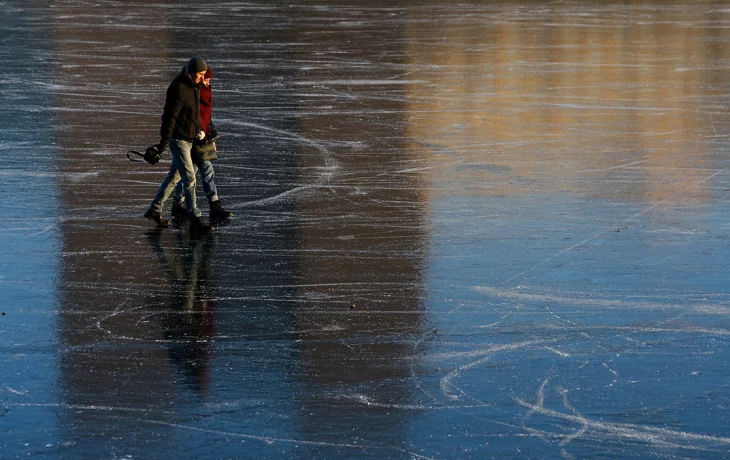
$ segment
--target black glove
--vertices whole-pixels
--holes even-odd
[[[160,154],[165,150],[167,146],[167,142],[163,140],[161,140],[156,146]]]
[[[216,139],[214,138],[218,137],[218,133],[212,121],[209,124],[208,132],[210,133],[208,137],[210,139]]]

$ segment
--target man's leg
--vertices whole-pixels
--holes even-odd
[[[190,152],[192,147],[192,143],[181,140],[172,140],[169,145],[172,156],[173,163],[179,172],[186,204],[186,209],[189,214],[199,217],[201,214],[196,205],[196,192],[195,188],[196,184],[194,165],[191,159]]]
[[[175,219],[182,219],[187,218],[188,214],[186,208],[184,197],[184,191],[182,181],[179,181],[174,189],[173,196],[173,202],[171,210],[171,216]],[[198,167],[194,164],[194,168],[197,172]]]
[[[178,182],[174,189],[173,198],[174,202],[181,202],[183,199],[183,189],[182,182]]]
[[[172,153],[173,162],[177,167],[180,174],[185,199],[186,209],[189,215],[191,228],[197,231],[204,232],[211,231],[212,227],[207,224],[200,219],[201,213],[196,204],[196,182],[195,178],[196,170],[190,155],[192,143],[180,140],[173,140],[170,144],[170,149]]]
[[[153,200],[150,205],[150,209],[161,214],[164,202],[168,199],[174,188],[180,179],[180,175],[174,161],[168,173],[161,184]]]
[[[159,188],[153,200],[150,205],[149,209],[145,212],[144,217],[154,221],[160,227],[167,227],[170,223],[162,215],[163,204],[167,199],[180,178],[180,176],[174,163],[173,162],[168,173]]]

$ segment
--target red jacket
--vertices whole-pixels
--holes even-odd
[[[200,107],[199,111],[200,119],[200,128],[207,136],[211,135],[212,129],[210,125],[211,121],[213,105],[212,104],[212,89],[210,86],[200,85]],[[209,65],[203,78],[207,79],[212,78],[213,75],[212,70]]]
[[[200,126],[207,136],[211,134],[210,125],[212,114],[212,88],[209,86],[200,86]]]

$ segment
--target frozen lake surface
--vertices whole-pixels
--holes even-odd
[[[0,96],[3,102],[0,183],[0,306],[0,458],[299,458],[730,458],[730,244],[730,6],[723,1],[405,2],[367,1],[288,4],[221,2],[181,7],[181,2],[56,1],[52,2],[2,1]],[[194,237],[183,224],[158,231],[142,217],[167,169],[169,154],[156,166],[128,161],[124,152],[157,143],[165,89],[192,55],[204,56],[214,70],[214,120],[222,135],[215,169],[223,204],[237,215],[208,237]]]

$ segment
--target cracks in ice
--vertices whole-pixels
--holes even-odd
[[[183,430],[199,432],[257,441],[263,442],[269,445],[281,443],[300,445],[343,448],[354,449],[363,451],[388,452],[396,452],[408,455],[412,458],[425,459],[433,459],[433,457],[424,456],[400,447],[368,443],[365,439],[362,444],[351,442],[334,443],[330,442],[306,440],[291,438],[281,438],[268,436],[202,428],[185,424],[146,419],[135,419],[135,422],[172,427]]]
[[[730,443],[730,438],[639,424],[596,420],[586,415],[571,401],[570,390],[560,385],[553,385],[552,390],[561,398],[562,410],[550,408],[547,401],[550,378],[545,378],[537,390],[534,402],[515,396],[508,397],[513,401],[527,410],[520,425],[511,427],[523,430],[526,435],[536,437],[548,443],[556,443],[563,458],[574,458],[567,449],[578,440],[647,443],[660,447],[706,452],[725,451]],[[492,345],[468,351],[436,354],[423,357],[422,361],[450,361],[463,358],[472,358],[469,362],[453,368],[440,378],[438,384],[442,395],[442,399],[427,387],[427,376],[419,375],[415,369],[416,356],[412,359],[410,369],[411,379],[419,391],[429,399],[425,402],[415,403],[379,401],[377,397],[359,393],[351,394],[343,397],[367,406],[387,409],[413,411],[453,410],[458,412],[470,410],[488,409],[491,414],[500,406],[482,402],[468,390],[458,384],[458,380],[467,373],[484,366],[501,353],[545,350],[567,360],[573,359],[573,353],[562,349],[555,345],[563,342],[564,338],[529,340],[513,344]],[[567,318],[546,305],[547,313],[592,343],[602,336],[586,334],[582,329],[619,332],[610,336],[610,340],[621,338],[644,345],[643,341],[627,336],[636,333],[702,333],[723,336],[729,331],[700,327],[671,328],[664,325],[686,315],[682,313],[649,326],[585,325]],[[615,364],[615,358],[596,362],[612,377],[604,386],[605,390],[615,388],[622,378]],[[529,424],[538,416],[574,425],[567,433],[565,428],[547,429],[538,429]],[[424,343],[435,339],[439,336],[432,330],[425,333],[419,342]],[[577,369],[585,369],[593,360],[587,359],[581,364],[577,364]],[[490,423],[512,426],[499,420],[484,420]],[[627,301],[622,307],[636,305]],[[512,315],[513,311],[501,317],[505,319]],[[463,415],[476,416],[468,411]],[[599,343],[593,346],[604,349]]]
[[[685,296],[681,298],[669,297],[665,299],[657,298],[650,300],[639,299],[635,300],[627,299],[594,298],[583,292],[567,292],[560,295],[547,292],[530,292],[521,287],[512,289],[489,286],[474,286],[472,290],[495,297],[516,300],[533,303],[542,302],[565,306],[585,308],[589,307],[601,309],[662,310],[676,310],[685,313],[695,311],[706,314],[714,311],[718,314],[725,315],[730,314],[730,305],[727,300],[719,300],[712,304],[708,304],[706,299],[698,297],[695,299]],[[562,321],[566,321],[572,324],[577,324],[563,317],[557,316],[551,309],[551,314]],[[695,306],[687,302],[693,300],[695,301]]]
[[[649,213],[653,210],[659,208],[672,206],[686,199],[685,192],[695,188],[721,174],[726,172],[730,168],[724,168],[720,170],[716,170],[711,174],[693,183],[666,199],[656,203],[629,217],[616,224],[620,226]],[[582,247],[589,242],[594,240],[615,229],[616,225],[611,225],[600,230],[596,233],[571,246],[559,250],[553,255],[535,264],[523,271],[509,278],[501,284],[508,285],[517,279],[523,277],[534,270],[547,264],[555,259],[560,257],[578,248]]]
[[[362,443],[350,442],[343,442],[339,443],[291,438],[284,438],[253,434],[203,428],[186,424],[161,421],[148,418],[156,414],[172,416],[174,412],[158,409],[93,404],[39,403],[20,403],[16,404],[9,404],[8,407],[31,407],[48,408],[56,410],[61,409],[102,413],[110,413],[107,417],[134,421],[139,424],[148,424],[166,426],[183,430],[228,436],[230,437],[262,442],[268,445],[274,445],[278,443],[301,445],[355,449],[365,452],[395,452],[408,455],[410,458],[431,459],[432,457],[425,456],[401,447],[371,443],[364,439]],[[130,418],[129,416],[113,415],[113,412],[133,414],[145,414],[146,418]]]
[[[278,202],[291,195],[320,187],[327,183],[331,180],[333,174],[338,168],[338,164],[327,148],[322,144],[284,130],[269,127],[253,123],[228,120],[227,123],[238,126],[256,129],[285,136],[287,139],[291,139],[314,148],[320,152],[324,163],[318,178],[314,182],[289,189],[274,196],[251,201],[239,204],[233,204],[229,206],[233,210],[253,206],[266,205]]]
[[[590,419],[577,410],[569,399],[569,391],[558,385],[554,389],[560,395],[564,407],[569,412],[564,412],[546,407],[545,400],[545,390],[548,385],[549,378],[545,378],[538,388],[533,402],[529,402],[521,398],[515,397],[511,398],[517,403],[528,410],[522,419],[522,427],[547,442],[551,439],[560,440],[559,444],[565,457],[572,457],[564,448],[574,441],[580,438],[600,439],[611,438],[617,440],[646,442],[657,446],[664,447],[680,448],[699,451],[706,451],[730,446],[730,437],[712,436],[670,429],[630,423],[615,423]],[[531,428],[528,423],[535,414],[567,423],[577,424],[578,428],[573,429],[572,433],[550,432]]]
[[[443,410],[458,410],[476,408],[488,408],[495,410],[496,408],[494,404],[479,402],[475,404],[443,405],[445,404],[413,404],[391,403],[384,403],[375,400],[371,397],[363,394],[356,393],[354,394],[340,396],[344,399],[347,399],[367,406],[387,409],[420,411]]]
[[[469,395],[456,385],[453,381],[460,376],[461,373],[486,363],[497,353],[522,349],[555,341],[553,340],[537,340],[533,341],[526,341],[521,343],[495,346],[458,355],[471,357],[474,356],[486,355],[484,357],[461,366],[454,369],[441,379],[440,383],[440,387],[443,393],[452,401],[461,399],[463,397],[469,397]]]
[[[6,389],[9,393],[21,396],[24,396],[28,394],[28,391],[22,391],[14,389],[9,386],[4,387],[6,388]]]
[[[607,387],[613,387],[618,381],[619,375],[617,371],[612,368],[609,364],[613,362],[613,358],[607,362],[603,362],[602,365],[605,368],[615,377],[610,383],[605,386]]]

